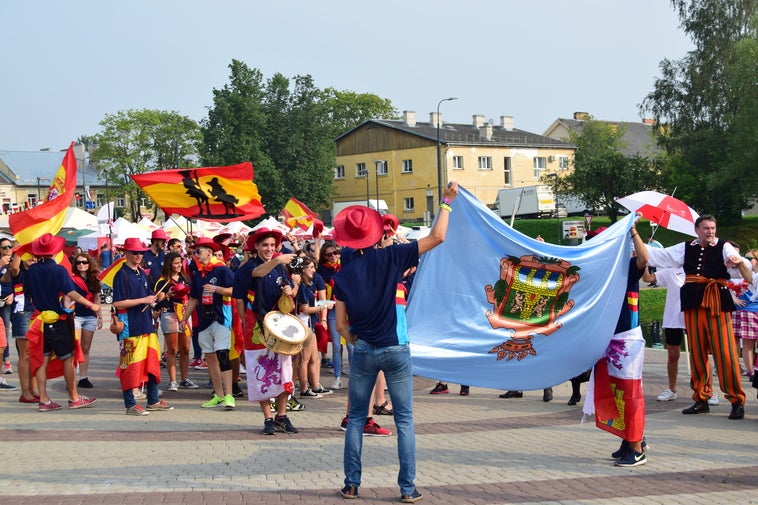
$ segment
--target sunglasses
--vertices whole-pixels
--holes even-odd
[[[77,265],[89,265],[89,262],[85,260],[79,260],[74,263]]]
[[[7,246],[0,246],[1,249],[11,249],[14,247],[10,245],[5,245]]]
[[[325,256],[337,256],[341,255],[341,252],[337,251],[333,251],[325,254],[327,255]]]
[[[144,252],[140,251],[127,251],[129,254],[137,256],[138,255],[144,255]]]
[[[755,260],[756,258],[752,256],[745,256],[746,259],[751,260]]]

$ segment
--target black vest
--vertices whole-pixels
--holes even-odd
[[[730,276],[724,263],[723,254],[724,241],[718,240],[717,245],[702,247],[698,241],[685,243],[685,249],[683,269],[686,275],[696,275],[708,278],[729,280]],[[702,283],[686,282],[680,290],[682,310],[695,309],[701,306],[706,284]],[[722,312],[733,312],[735,308],[730,292],[726,286],[719,286]]]

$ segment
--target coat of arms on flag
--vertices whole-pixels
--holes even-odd
[[[569,299],[569,291],[581,277],[577,273],[580,268],[560,259],[530,255],[525,255],[520,257],[509,256],[500,260],[500,279],[493,285],[486,285],[485,290],[487,301],[493,305],[495,311],[487,311],[485,315],[494,329],[503,328],[511,333],[510,339],[492,348],[489,352],[496,353],[498,361],[504,358],[521,360],[528,356],[537,354],[531,342],[534,334],[550,335],[563,325],[557,318],[567,313],[574,305],[574,300]]]

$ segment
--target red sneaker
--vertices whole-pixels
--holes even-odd
[[[19,398],[19,402],[22,403],[39,403],[40,398],[39,397],[27,398],[25,398],[22,394]]]
[[[96,402],[96,398],[89,398],[85,396],[80,395],[78,400],[72,401],[74,400],[68,400],[68,408],[73,409],[85,408],[89,407]]]
[[[58,404],[51,400],[49,400],[49,401],[45,403],[41,402],[38,403],[38,411],[42,412],[46,412],[55,410],[59,410],[62,408],[60,404]]]
[[[373,419],[374,418],[369,417],[366,421],[363,431],[363,436],[389,436],[393,433],[391,431],[380,427]]]

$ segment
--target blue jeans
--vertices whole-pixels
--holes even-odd
[[[336,318],[334,310],[328,310],[328,329],[331,339],[333,354],[332,358],[333,364],[333,372],[336,377],[341,377],[342,373],[342,350],[340,340],[340,336],[336,328]],[[353,353],[353,344],[346,343],[348,354],[348,362],[352,367]]]
[[[354,347],[349,386],[349,397],[350,407],[344,447],[344,459],[345,485],[361,486],[361,456],[363,437],[363,428],[366,420],[373,388],[379,371],[384,371],[394,412],[394,419],[397,431],[399,467],[398,482],[402,494],[411,494],[415,488],[415,434],[412,413],[413,379],[409,345],[376,347],[358,339]]]
[[[159,390],[156,377],[151,374],[148,374],[147,389],[146,387],[147,404],[152,405],[159,402],[159,395],[158,390]],[[134,397],[133,389],[130,389],[123,391],[124,404],[127,409],[136,405],[137,403]]]

